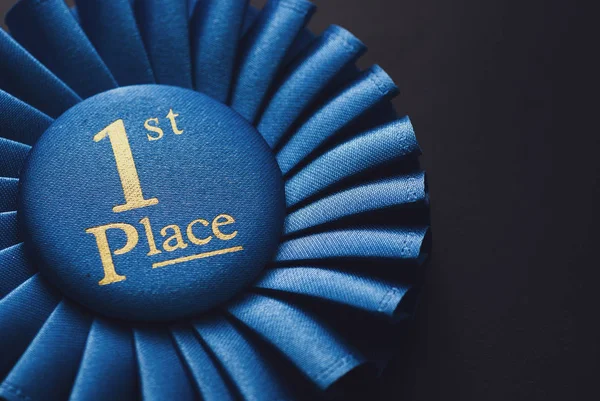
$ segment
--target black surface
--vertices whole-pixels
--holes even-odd
[[[311,24],[318,32],[331,23],[342,25],[360,37],[371,49],[362,64],[377,63],[384,67],[403,89],[396,103],[399,109],[411,116],[425,154],[423,162],[429,173],[435,246],[427,277],[427,286],[413,330],[384,376],[380,400],[600,400],[596,377],[600,373],[599,265],[594,256],[598,241],[598,218],[592,213],[599,200],[598,129],[586,121],[599,113],[586,74],[594,71],[586,56],[597,51],[590,26],[584,22],[585,13],[574,1],[458,0],[316,0],[320,10]],[[4,11],[7,1],[0,1]]]

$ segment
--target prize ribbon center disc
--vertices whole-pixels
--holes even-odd
[[[285,212],[283,180],[272,151],[254,127],[228,107],[194,91],[166,86],[146,85],[121,88],[100,94],[75,106],[56,120],[34,146],[22,171],[18,211],[21,233],[29,253],[44,276],[53,283],[68,297],[106,316],[140,321],[164,321],[197,315],[228,300],[249,286],[271,260],[279,244]]]

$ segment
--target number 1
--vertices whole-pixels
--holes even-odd
[[[125,200],[125,204],[119,205],[113,207],[113,212],[118,213],[146,207],[158,204],[158,198],[144,199],[138,173],[134,161],[123,120],[119,119],[108,126],[94,136],[93,141],[98,142],[108,136],[111,144],[115,159],[117,170],[120,178]]]

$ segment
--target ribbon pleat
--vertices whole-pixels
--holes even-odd
[[[8,294],[27,280],[36,273],[36,269],[31,265],[26,256],[23,243],[21,243],[10,247],[0,250],[0,299],[4,298]]]
[[[0,138],[0,155],[3,155],[0,159],[0,176],[11,178],[18,178],[20,171],[31,148],[30,146],[17,142],[12,141],[4,138]]]
[[[365,46],[349,32],[339,26],[330,26],[312,45],[308,52],[285,78],[268,104],[264,113],[258,125],[258,129],[272,149],[306,109],[343,68],[358,58],[365,50]]]
[[[190,24],[193,59],[195,89],[212,97],[224,103],[228,101],[239,42],[249,0],[201,0],[196,6]]]
[[[381,314],[392,318],[397,307],[410,287],[402,285],[394,285],[385,281],[376,279],[364,274],[349,273],[345,271],[312,267],[293,267],[291,268],[278,268],[269,270],[254,286],[258,288],[308,296],[320,300],[326,300],[360,309],[375,314]]]
[[[248,340],[232,323],[220,316],[203,319],[193,325],[202,339],[209,347],[211,351],[229,377],[243,399],[249,401],[276,400],[292,400],[291,396],[283,385],[283,377],[279,376],[270,362],[264,358],[255,345]]]
[[[260,10],[253,6],[249,5],[246,11],[245,17],[243,23],[241,34],[242,37],[249,31],[254,24],[258,18],[260,14]]]
[[[54,118],[58,116],[81,100],[77,94],[7,34],[4,30],[0,30],[0,88],[24,102]],[[11,118],[19,118],[19,115],[15,115]],[[2,110],[6,110],[2,104]]]
[[[17,178],[12,178],[0,177],[0,212],[15,211],[17,207],[18,184],[19,182]]]
[[[145,0],[143,1],[135,1],[135,10],[138,23],[146,49],[154,74],[157,83],[160,84],[192,88],[192,75],[190,41],[189,34],[187,1],[157,0]]]
[[[139,369],[139,375],[141,383],[141,393],[145,401],[162,401],[167,400],[192,401],[197,399],[197,394],[185,368],[184,363],[179,356],[174,343],[168,331],[159,329],[143,328],[134,330],[135,344]]]
[[[299,58],[302,54],[306,52],[317,36],[308,28],[305,28],[300,30],[300,31],[292,43],[285,56],[281,64],[282,71],[288,70],[295,59]],[[282,77],[277,75],[278,80],[276,82],[280,81]]]
[[[334,194],[310,204],[289,214],[285,219],[284,233],[288,235],[321,225],[333,223],[357,215],[398,206],[405,206],[426,201],[427,196],[425,186],[425,177],[423,172],[418,174],[387,179],[360,185]],[[392,222],[394,216],[392,212],[388,221]],[[346,226],[353,226],[352,222],[348,222]]]
[[[301,127],[293,135],[277,154],[277,160],[284,175],[288,173],[312,152],[343,128],[379,103],[396,95],[398,90],[389,76],[379,66],[374,66],[363,74],[358,80],[345,89],[318,111]]]
[[[231,98],[231,106],[250,122],[254,122],[269,88],[295,38],[302,29],[314,10],[314,5],[307,0],[271,0],[261,12],[257,20],[242,41],[241,48],[241,60]]]
[[[104,62],[100,57],[63,0],[22,0],[15,5],[6,16],[6,23],[16,40],[79,95],[84,98],[115,88],[117,83]]]
[[[78,307],[66,301],[62,301],[51,314],[33,341],[0,386],[0,396],[5,397],[10,401],[35,400],[64,400],[68,398],[79,367],[91,321],[90,316],[80,311]]]
[[[137,374],[133,340],[131,331],[97,318],[92,324],[87,340],[80,367],[69,400],[74,401],[86,401],[90,400],[103,401],[111,401],[115,400],[126,401],[133,401],[138,399]]]
[[[197,3],[197,0],[187,0],[187,8],[190,14],[190,19],[192,16]],[[134,0],[129,0],[132,1],[136,1]]]
[[[20,357],[42,326],[50,314],[59,302],[60,298],[52,288],[36,274],[14,290],[4,298],[0,300],[0,355],[0,380],[4,378]]]
[[[347,140],[361,133],[371,130],[375,128],[392,122],[396,120],[400,117],[396,111],[393,104],[390,99],[386,99],[378,103],[368,110],[342,129],[339,137],[334,137],[338,144],[340,140]],[[399,92],[396,92],[389,96],[394,97]]]
[[[4,249],[10,247],[19,243],[18,236],[17,211],[12,211],[10,212],[6,212],[0,213],[0,249]]]
[[[421,248],[428,232],[428,228],[400,228],[396,229],[363,229],[331,231],[298,238],[287,241],[281,245],[275,258],[276,264],[285,264],[291,262],[295,262],[334,259],[392,259],[417,261],[422,257]]]
[[[86,0],[76,0],[77,8],[81,26],[120,86],[154,83],[154,75],[134,15],[131,0],[112,0],[108,1]],[[110,21],[108,27],[106,21]]]
[[[285,355],[291,362],[320,388],[325,389],[338,379],[364,362],[363,358],[345,344],[343,340],[307,312],[286,302],[272,298],[259,295],[248,295],[228,308],[230,313],[265,339]]]
[[[229,387],[225,381],[220,371],[218,366],[199,340],[193,329],[186,327],[178,327],[172,329],[172,334],[177,345],[196,384],[203,401],[232,401],[236,399],[236,395]]]
[[[73,17],[78,24],[80,24],[80,20],[79,13],[76,7],[74,6],[73,8],[72,6],[70,10]]]
[[[0,90],[0,110],[3,110],[0,114],[0,136],[7,139],[29,145],[33,145],[53,121],[50,117],[4,91]]]
[[[381,300],[381,309],[387,309],[387,313],[365,310],[354,306],[340,304],[336,302],[313,302],[308,297],[304,302],[307,308],[325,322],[349,344],[360,352],[370,363],[364,367],[377,369],[364,369],[359,377],[363,380],[368,372],[375,373],[388,364],[392,356],[390,354],[402,347],[402,343],[409,339],[405,338],[412,324],[409,318],[414,315],[414,310],[419,291],[418,286],[414,286],[405,292],[406,284],[402,284],[397,288],[404,293],[398,302],[396,292],[392,291],[387,297]],[[387,283],[405,283],[405,281],[391,280]],[[364,274],[371,276],[370,272]]]
[[[364,133],[330,150],[317,158],[288,179],[285,185],[287,207],[291,207],[307,199],[337,183],[362,172],[392,161],[408,157],[417,157],[420,152],[410,120],[406,117]]]

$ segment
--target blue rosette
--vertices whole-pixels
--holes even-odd
[[[0,394],[8,400],[266,400],[319,399],[348,374],[368,366],[381,367],[396,345],[398,324],[411,318],[418,296],[420,271],[429,253],[429,202],[426,176],[419,166],[420,151],[409,117],[398,117],[390,101],[399,89],[378,65],[362,71],[354,63],[367,50],[362,42],[340,26],[332,26],[316,36],[305,27],[316,8],[308,0],[271,0],[259,11],[243,0],[77,0],[73,10],[61,0],[20,0],[5,17],[11,35],[0,30]]]

